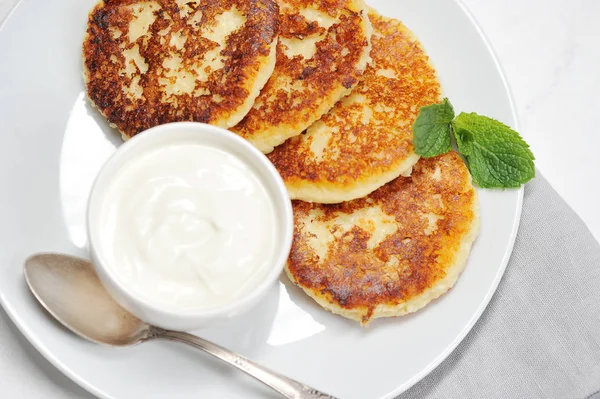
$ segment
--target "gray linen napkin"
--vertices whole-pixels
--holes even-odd
[[[526,186],[521,225],[509,266],[497,292],[479,321],[458,348],[431,374],[397,399],[428,398],[489,398],[516,399],[557,398],[600,398],[600,276],[600,247],[582,221],[538,173],[538,177]]]

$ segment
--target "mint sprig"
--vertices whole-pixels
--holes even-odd
[[[535,177],[534,157],[527,144],[518,133],[502,123],[491,118],[473,113],[462,113],[455,118],[453,108],[447,98],[441,103],[422,107],[413,126],[415,153],[425,158],[430,158],[449,152],[451,148],[451,137],[454,136],[459,151],[465,158],[475,184],[482,188],[518,188]]]
[[[417,154],[423,157],[431,157],[451,151],[451,123],[455,117],[454,109],[446,97],[442,103],[428,106],[422,107],[413,126],[414,138],[414,143]]]

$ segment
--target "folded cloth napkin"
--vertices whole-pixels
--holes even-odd
[[[510,399],[563,398],[600,399],[600,246],[582,221],[538,173],[538,177],[526,186],[521,224],[512,256],[502,282],[484,314],[465,339],[449,357],[427,377],[397,399],[428,398],[495,398]]]

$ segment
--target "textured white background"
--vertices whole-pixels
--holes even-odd
[[[549,181],[589,226],[596,238],[600,239],[600,177],[600,131],[594,121],[600,113],[600,74],[597,69],[600,64],[600,25],[596,22],[600,16],[600,0],[464,0],[492,44],[505,71],[513,92],[521,124],[520,130],[530,144],[537,159],[537,166]],[[90,398],[92,397],[57,371],[23,338],[2,310],[0,310],[0,398]],[[0,21],[9,11],[16,0],[0,0]]]

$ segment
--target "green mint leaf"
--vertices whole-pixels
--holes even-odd
[[[457,130],[453,121],[453,130],[459,152],[465,156],[471,155],[473,151],[473,146],[474,136],[470,131],[462,129],[461,130]]]
[[[474,181],[480,188],[515,188],[519,187],[535,177],[534,157],[527,144],[518,133],[502,123],[493,119],[472,113],[462,113],[452,121],[452,125],[459,150],[465,157]]]
[[[413,125],[414,143],[416,153],[425,158],[431,158],[451,151],[451,123],[455,116],[453,107],[446,97],[442,103],[427,106],[420,108],[419,113]]]

